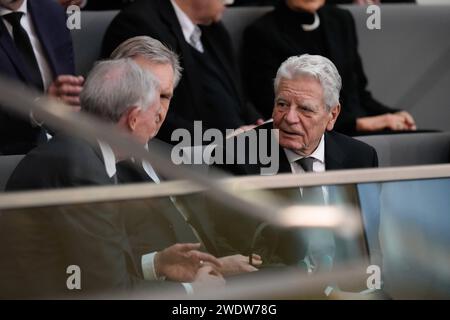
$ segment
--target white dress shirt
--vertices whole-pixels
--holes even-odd
[[[325,144],[324,135],[322,135],[321,139],[318,146],[311,155],[307,156],[314,159],[313,164],[313,172],[325,172]],[[305,157],[301,156],[288,149],[284,149],[285,153],[290,164],[292,173],[295,174],[301,174],[305,173],[305,172],[301,165],[297,161]],[[305,257],[304,261],[307,267],[309,273],[313,273],[314,267],[314,260],[311,255],[308,248],[308,251]],[[325,204],[329,204],[329,194],[327,186],[321,186]],[[336,287],[335,285],[328,285],[325,290],[325,294],[328,296]],[[334,238],[329,240],[334,243]],[[303,192],[301,187],[300,189],[301,193]]]
[[[107,143],[100,141],[98,141],[101,153],[104,161],[105,169],[109,178],[111,178],[116,175],[117,168],[116,167],[117,160],[115,155],[111,147]],[[153,252],[146,254],[141,257],[141,265],[143,273],[144,279],[149,280],[165,280],[165,277],[158,277],[156,273],[155,264],[154,262],[157,252]],[[144,170],[155,183],[159,184],[160,180],[150,163],[143,161],[142,164]],[[185,289],[188,294],[193,294],[193,289],[191,283],[182,283]],[[145,147],[147,148],[147,144]]]
[[[43,82],[45,92],[53,81],[53,74],[51,70],[50,66],[45,56],[44,50],[42,45],[37,35],[31,15],[28,12],[27,4],[27,0],[24,0],[21,6],[16,12],[22,12],[23,14],[20,23],[21,25],[27,33],[31,43],[37,62]],[[13,39],[13,27],[7,20],[3,18],[3,21],[9,34]],[[5,15],[14,12],[4,7],[0,7],[0,17]]]
[[[321,139],[318,146],[311,155],[307,156],[314,159],[313,166],[313,172],[325,172],[325,144],[324,135],[322,135]],[[293,174],[301,174],[305,173],[305,172],[301,165],[297,161],[305,157],[296,153],[291,150],[284,148],[284,151],[288,160],[290,164],[291,170]],[[329,195],[328,190],[326,186],[322,186],[322,191],[324,196],[325,204],[329,204]],[[303,192],[301,187],[300,189],[301,193]]]
[[[171,2],[178,20],[182,29],[183,35],[186,41],[192,46],[199,51],[203,53],[204,51],[203,45],[201,41],[201,35],[202,33],[200,28],[191,21],[191,20],[182,9],[178,6],[174,0],[171,0]]]

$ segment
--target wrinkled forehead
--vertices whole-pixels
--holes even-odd
[[[319,81],[313,77],[303,77],[299,78],[290,79],[282,78],[279,84],[278,89],[275,95],[275,102],[286,102],[290,104],[294,104],[298,106],[307,106],[316,109],[325,104],[323,89]]]
[[[314,77],[314,76],[306,74],[302,74],[296,76],[292,78],[288,78],[284,77],[280,78],[276,92],[275,91],[276,96],[282,95],[297,96],[295,95],[305,96],[309,96],[319,98],[323,98],[323,88],[319,80]]]

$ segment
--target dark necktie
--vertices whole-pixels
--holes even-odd
[[[154,210],[165,217],[171,225],[177,242],[190,242],[192,243],[199,242],[199,239],[189,225],[184,219],[183,215],[179,212],[177,208],[169,197],[160,197],[153,200],[150,206],[152,210]],[[119,183],[136,183],[145,182],[149,183],[154,182],[148,175],[143,167],[141,162],[136,163],[129,159],[121,161],[116,164],[117,171],[117,175]]]
[[[313,186],[311,187],[306,187],[302,188],[302,197],[303,201],[312,204],[323,205],[324,203],[324,198],[322,188],[319,186]],[[304,170],[306,172],[313,172],[313,168],[314,158],[310,157],[306,157],[297,161],[301,166]]]
[[[148,175],[145,171],[141,163],[137,164],[130,159],[121,161],[116,164],[117,171],[117,175],[119,183],[131,183],[150,182],[154,182]]]
[[[13,36],[15,44],[23,59],[26,65],[27,69],[29,73],[29,78],[31,79],[33,86],[42,91],[44,90],[43,82],[38,64],[31,43],[30,39],[27,33],[20,23],[23,13],[21,12],[13,12],[3,16],[13,27]]]
[[[301,238],[307,241],[308,245],[307,255],[314,268],[315,272],[322,271],[331,271],[335,249],[335,243],[333,234],[331,231],[323,229],[310,229],[300,232]],[[304,187],[302,190],[302,198],[304,203],[318,205],[325,205],[325,201],[323,191],[320,186],[314,186],[310,187]],[[314,159],[311,157],[306,157],[298,160],[298,162],[306,172],[313,172],[313,167]]]

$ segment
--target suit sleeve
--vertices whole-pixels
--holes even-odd
[[[86,5],[81,9],[86,10],[96,10],[100,11],[107,10],[120,10],[124,8],[127,5],[133,2],[132,0],[111,0],[107,1],[95,0],[86,0]]]
[[[375,149],[373,149],[373,167],[375,168],[379,167],[378,157],[377,153]]]
[[[146,22],[130,13],[123,11],[116,16],[111,23],[106,32],[102,43],[101,58],[108,58],[113,51],[114,51],[116,47],[126,40],[133,37],[143,35],[150,35],[150,36],[154,33]]]
[[[68,263],[77,265],[81,268],[82,280],[81,286],[83,291],[90,293],[100,292],[111,293],[142,292],[155,293],[162,289],[171,289],[180,292],[185,292],[181,284],[167,281],[144,281],[140,262],[133,257],[121,210],[122,206],[112,203],[89,204],[65,206],[57,209],[54,216],[54,224],[60,238]],[[72,178],[74,186],[81,184],[85,186],[89,182],[80,178]],[[94,180],[90,184],[97,185]]]
[[[260,112],[256,109],[254,105],[246,100],[243,89],[242,73],[240,72],[233,48],[233,44],[228,32],[222,23],[218,23],[216,30],[220,36],[216,37],[219,39],[228,60],[228,64],[232,67],[234,74],[234,80],[238,89],[239,98],[241,101],[242,108],[241,115],[245,122],[245,124],[255,124],[257,119],[263,118]]]

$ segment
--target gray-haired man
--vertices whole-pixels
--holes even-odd
[[[251,147],[245,149],[245,164],[240,164],[236,161],[231,165],[223,165],[222,168],[236,175],[260,175],[263,167],[276,168],[270,174],[286,173],[301,174],[308,172],[321,172],[332,170],[378,167],[378,160],[376,152],[371,146],[336,132],[333,129],[340,112],[339,94],[341,89],[341,78],[334,64],[328,59],[322,56],[305,54],[288,58],[279,68],[275,80],[275,98],[272,116],[274,123],[268,123],[234,137],[235,143],[228,145],[237,146],[236,141],[246,135],[258,139],[251,141],[253,145],[276,145],[277,148],[271,150],[271,158],[278,161],[277,165],[263,163],[261,158],[256,163],[247,161],[258,157],[250,154]],[[216,225],[221,227],[217,232],[230,241],[231,245],[240,251],[251,251],[261,255],[265,263],[297,264],[305,255],[307,249],[296,245],[297,232],[264,232],[254,243],[253,249],[241,245],[251,242],[251,237],[261,222],[237,217],[239,224],[227,214],[214,217],[219,221]],[[328,192],[303,192],[302,199],[316,203],[332,202]],[[277,129],[273,134],[261,135],[260,131]],[[293,197],[300,198],[296,192]],[[223,154],[227,153],[226,147]],[[306,193],[311,197],[305,197]]]
[[[167,282],[145,281],[142,268],[130,248],[128,236],[125,231],[123,212],[117,204],[101,204],[49,209],[42,214],[2,215],[2,236],[8,245],[0,249],[8,251],[2,260],[2,295],[9,298],[20,297],[55,296],[70,294],[112,293],[118,291],[149,287],[153,288],[159,285],[179,287],[183,290],[180,284]],[[163,116],[160,101],[160,84],[153,74],[141,68],[131,58],[100,62],[94,67],[86,81],[81,97],[82,110],[111,123],[144,145],[155,135],[161,124]],[[57,134],[53,139],[30,152],[20,163],[8,182],[7,189],[14,190],[60,188],[95,185],[117,184],[116,163],[124,158],[120,153],[101,141],[94,145],[72,136]],[[221,264],[213,256],[196,250],[196,245],[185,244],[163,250],[155,272],[172,280],[178,280],[200,284],[222,284],[223,280],[213,267]],[[70,291],[66,283],[66,268],[71,265],[79,266],[82,274],[80,291]],[[209,262],[210,265],[201,267],[201,261]],[[8,226],[18,232],[7,232]]]
[[[165,212],[157,212],[150,220],[148,211],[142,210],[140,215],[137,210],[133,215],[129,215],[128,226],[134,248],[139,248],[142,255],[144,273],[153,274],[153,272],[145,272],[154,268],[153,254],[149,253],[159,246],[168,247],[173,245],[175,238],[177,242],[185,242],[189,240],[188,234],[192,234],[192,230],[183,218],[180,203],[176,207],[168,202],[165,208]],[[161,111],[160,116],[163,122],[168,111],[173,92],[181,77],[181,69],[178,56],[159,41],[147,36],[138,36],[127,40],[117,47],[110,57],[114,59],[121,58],[131,58],[143,68],[153,73],[159,80],[161,91],[160,97]],[[221,266],[219,270],[225,276],[254,271],[261,263],[260,257],[254,254],[253,265],[249,265],[249,258],[240,254],[227,255],[234,252],[229,251],[226,256],[220,258]],[[214,223],[211,221],[205,222],[203,217],[196,218],[205,212],[192,212],[188,220],[193,224],[196,232],[208,251],[213,254],[217,254],[218,239],[216,234],[207,232],[213,228],[206,228],[203,224]],[[141,165],[136,163],[134,169],[129,165],[121,170],[122,176],[127,175],[124,179],[128,182],[140,182],[152,180],[158,184],[160,178],[156,172],[150,172],[144,166],[143,170],[135,167]],[[178,225],[178,227],[163,228],[167,223],[155,223],[155,221],[163,221],[168,219],[169,211],[174,211],[169,225]],[[168,235],[174,234],[174,230],[183,230],[184,237],[173,237],[167,240]],[[159,229],[157,240],[151,231],[157,225]],[[185,211],[183,215],[189,215]]]

